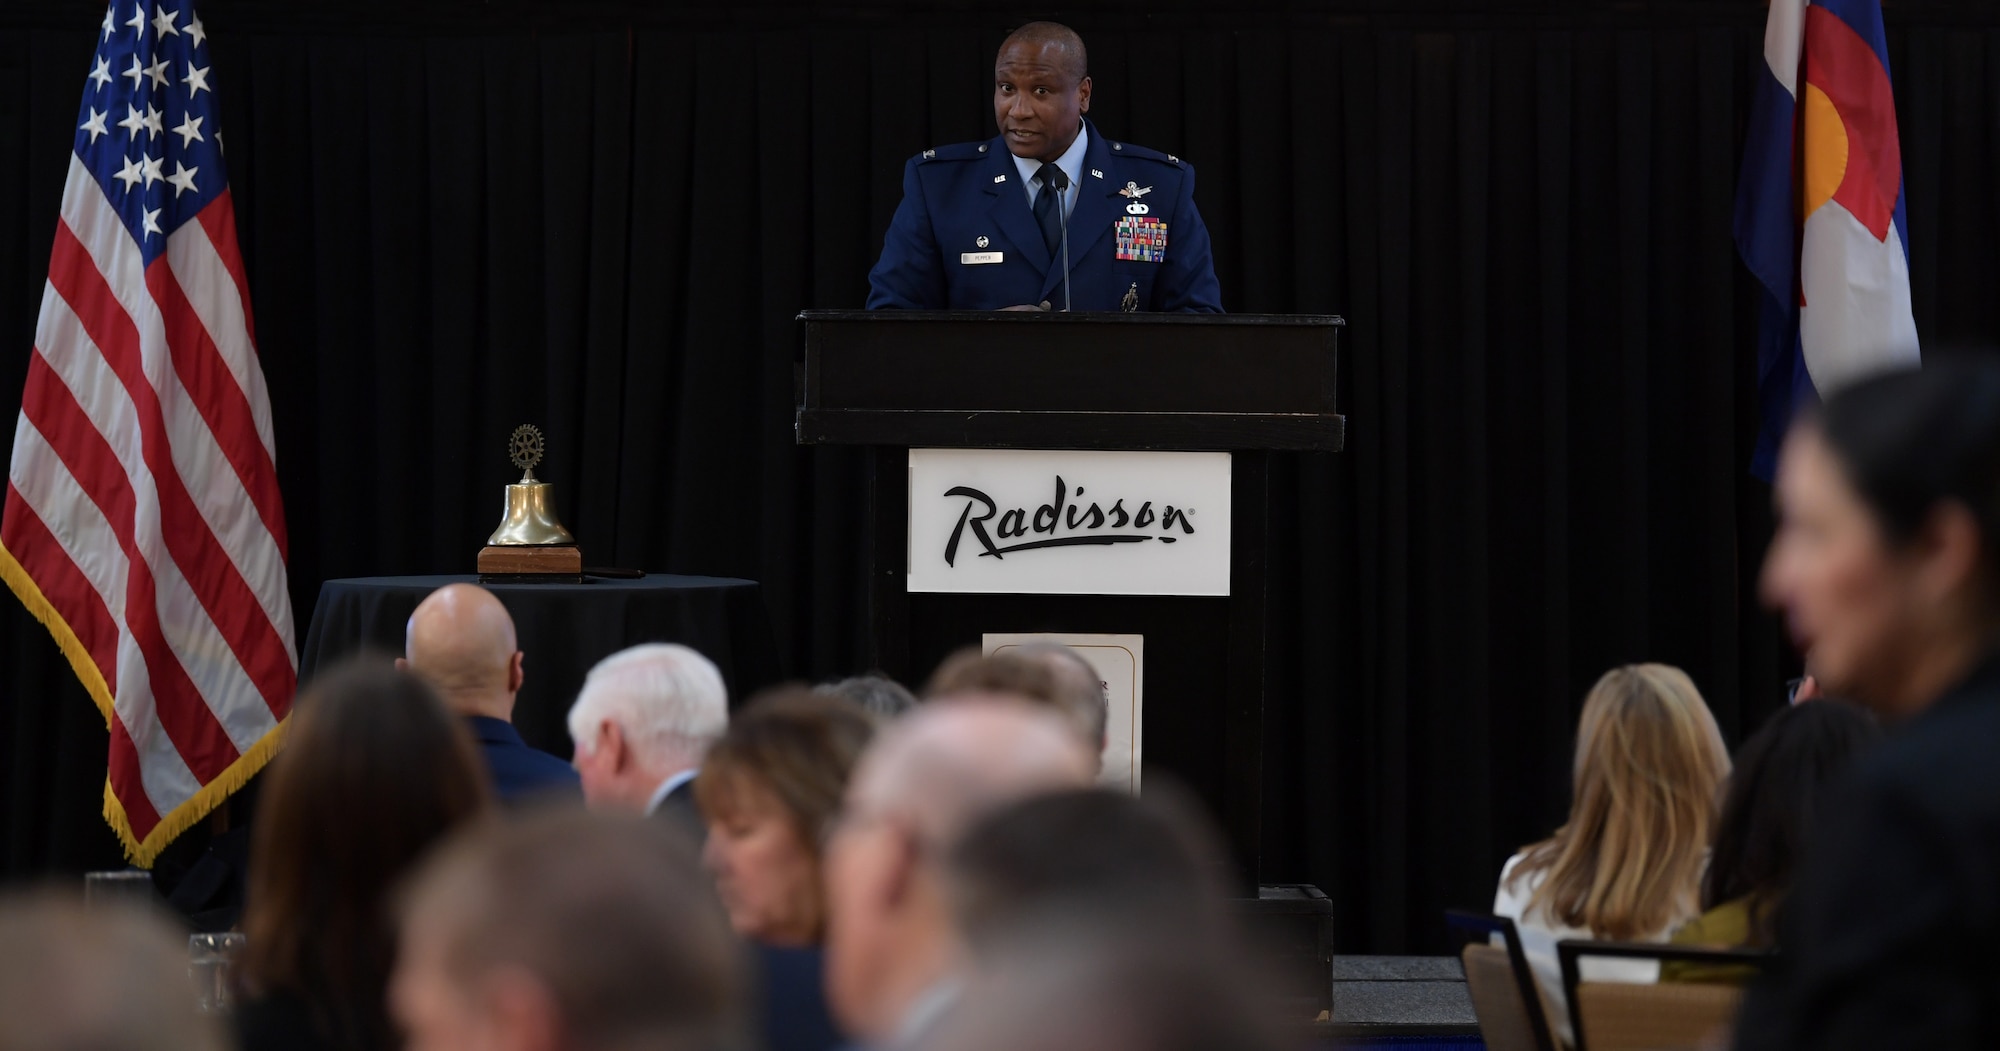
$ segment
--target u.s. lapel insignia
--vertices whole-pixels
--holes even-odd
[[[1128,181],[1127,185],[1118,191],[1120,195],[1136,201],[1152,191],[1153,187],[1149,186],[1141,188],[1133,181]]]
[[[1090,170],[1090,174],[1094,177],[1100,179],[1104,178],[1101,170],[1094,168]]]

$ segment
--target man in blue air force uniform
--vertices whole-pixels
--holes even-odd
[[[1222,311],[1208,234],[1193,200],[1194,169],[1176,157],[1126,143],[1108,141],[1085,119],[1092,89],[1083,43],[1073,30],[1038,21],[1013,32],[996,59],[994,105],[1000,136],[990,141],[926,149],[904,168],[904,197],[891,223],[880,258],[870,275],[869,309],[1064,309],[1062,218],[1067,216],[1070,308],[1077,311]]]

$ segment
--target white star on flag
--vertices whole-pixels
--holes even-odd
[[[205,31],[199,18],[194,16],[191,20],[187,30],[187,34],[195,46],[201,46],[205,40]]]
[[[175,173],[166,180],[176,188],[176,199],[184,191],[195,190],[194,177],[200,168],[189,169],[177,160]]]
[[[128,193],[134,185],[142,181],[143,173],[140,165],[135,159],[128,157],[125,161],[124,167],[112,176],[125,184],[125,189]]]
[[[98,85],[98,90],[101,90],[112,81],[113,77],[109,70],[108,60],[98,57],[94,68],[88,79],[95,81]]]
[[[141,5],[135,4],[134,11],[132,18],[122,24],[133,29],[137,32],[142,32],[146,22]]]
[[[138,90],[141,82],[146,75],[145,70],[136,53],[132,56],[132,67],[120,75],[132,78],[134,91]]]
[[[144,210],[143,227],[143,232],[149,235],[163,233],[157,221],[162,209]]]
[[[164,178],[162,171],[164,158],[142,157],[142,173],[144,177],[146,186],[149,189],[153,183]]]
[[[147,120],[137,107],[128,105],[128,117],[116,123],[118,127],[127,130],[130,138],[136,140],[137,134],[147,126]]]
[[[156,15],[152,21],[158,37],[163,38],[168,35],[180,35],[175,23],[178,17],[178,11],[168,11],[163,8]]]
[[[165,87],[169,81],[167,71],[169,64],[168,60],[163,59],[145,69],[146,75],[152,78],[156,87]]]
[[[195,117],[191,113],[184,115],[183,123],[172,130],[183,137],[183,150],[194,141],[206,141],[200,131],[200,127],[205,118]]]
[[[114,31],[114,8],[108,5],[102,26],[103,32],[102,40],[108,40],[111,35]]]
[[[93,146],[99,136],[109,132],[105,124],[106,113],[98,111],[93,107],[90,111],[90,116],[77,130],[90,132],[90,140]]]
[[[189,86],[190,98],[204,90],[211,90],[206,79],[210,67],[194,67],[190,62],[187,75],[182,80],[182,84]]]
[[[160,110],[149,105],[144,123],[149,135],[149,140],[163,136],[164,132],[163,121],[163,114]]]

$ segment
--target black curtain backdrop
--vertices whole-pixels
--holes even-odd
[[[1068,19],[1090,42],[1096,87],[1091,116],[1106,133],[1190,158],[1230,310],[1343,312],[1348,452],[1279,463],[1264,880],[1317,882],[1339,903],[1343,952],[1442,951],[1441,908],[1488,903],[1500,861],[1565,814],[1574,718],[1593,678],[1620,661],[1669,660],[1695,676],[1732,743],[1776,704],[1793,659],[1753,598],[1770,497],[1746,472],[1754,433],[1752,294],[1729,239],[1736,166],[1764,13],[1761,3],[1341,4],[1260,13],[1125,4],[1023,13],[997,7],[745,8],[688,13],[641,3],[295,3],[203,2],[292,535],[291,589],[301,628],[325,577],[466,570],[498,513],[505,435],[521,421],[544,427],[563,514],[592,562],[760,579],[791,675],[856,672],[862,649],[862,460],[855,450],[795,448],[789,424],[798,309],[857,305],[899,191],[900,163],[923,147],[990,136],[989,69],[998,41],[1025,13]],[[1929,344],[1995,341],[2000,288],[2000,13],[1987,4],[1890,4],[1918,325]],[[0,413],[19,404],[80,91],[101,10],[95,1],[11,0],[0,12]],[[117,863],[100,810],[105,730],[45,633],[7,600],[0,621],[0,873],[21,877]]]

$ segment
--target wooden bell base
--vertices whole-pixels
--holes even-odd
[[[582,560],[579,548],[573,545],[555,546],[488,546],[481,549],[477,561],[479,583],[582,583]]]

